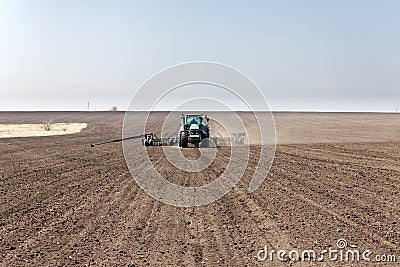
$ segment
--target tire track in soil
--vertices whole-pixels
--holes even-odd
[[[196,211],[197,220],[196,220],[198,236],[198,245],[202,255],[194,255],[196,263],[200,266],[212,265],[239,266],[244,266],[239,257],[233,254],[230,245],[232,241],[222,224],[220,216],[216,216],[214,212],[204,209]]]
[[[388,203],[393,203],[390,210],[380,208],[386,206],[386,202],[381,198],[381,194],[376,189],[379,186],[374,186],[375,190],[377,192],[371,192],[370,197],[365,198],[365,193],[361,192],[356,196],[353,188],[340,187],[341,182],[329,179],[330,176],[323,176],[328,179],[313,179],[310,183],[309,179],[303,179],[307,176],[292,175],[293,180],[302,188],[301,195],[308,199],[310,198],[305,196],[311,196],[315,199],[319,199],[319,201],[314,203],[327,203],[323,206],[331,207],[331,209],[340,210],[342,218],[351,217],[353,216],[347,214],[355,214],[356,218],[350,221],[355,222],[364,229],[364,235],[366,231],[372,233],[372,236],[381,236],[377,240],[387,245],[389,243],[384,237],[393,239],[393,235],[396,231],[396,224],[392,224],[391,222],[395,222],[398,209],[395,204],[398,200],[395,195],[392,196],[392,200]],[[334,193],[337,195],[335,196],[330,195],[321,199],[321,195],[320,188],[330,188],[329,194]],[[380,222],[390,222],[383,225],[384,229],[376,229],[375,225],[378,223],[382,226]],[[377,230],[382,233],[382,231],[387,231],[388,235],[379,234],[374,230]],[[385,200],[388,201],[387,198],[393,191],[389,191],[385,195]],[[396,238],[394,240],[389,247],[393,249]],[[296,188],[287,184],[286,187],[295,189]],[[330,204],[332,200],[336,201],[335,205]],[[285,180],[289,180],[288,173]],[[303,165],[307,166],[309,165],[303,162]],[[347,204],[342,206],[343,201]],[[322,195],[326,195],[324,190]],[[354,224],[349,224],[354,227]],[[315,165],[314,163],[309,166]]]
[[[188,239],[189,241],[189,246],[185,245],[191,252],[191,262],[186,259],[184,260],[191,265],[203,266],[207,262],[217,259],[217,261],[213,264],[217,264],[219,259],[223,260],[229,263],[229,266],[235,266],[233,257],[231,257],[231,250],[229,247],[229,241],[227,241],[227,234],[221,230],[220,218],[218,218],[214,215],[204,211],[200,212],[198,208],[184,208],[186,212],[184,217],[186,222],[185,228],[188,228],[185,232],[189,233]],[[200,178],[207,181],[214,179],[215,174],[204,175],[200,177],[193,173],[188,173],[182,185],[186,186],[200,183],[203,184],[203,181],[197,180]],[[163,232],[161,231],[155,237],[163,236]],[[163,170],[158,170],[166,174],[170,172]],[[173,177],[167,177],[167,179],[173,182]],[[165,231],[165,226],[160,228]],[[218,168],[218,166],[214,166],[213,169]]]
[[[325,175],[324,178],[325,183],[323,183],[317,179],[313,179],[313,183],[317,183],[324,187],[325,187],[329,184],[331,189],[336,188],[340,185],[342,186],[342,190],[346,192],[346,197],[351,199],[351,196],[354,192],[354,186],[360,187],[361,185],[353,180],[347,178],[345,182],[340,181],[341,177],[338,172],[338,168],[342,169],[346,168],[345,171],[352,171],[355,177],[362,173],[363,178],[368,179],[368,185],[371,181],[375,182],[375,186],[370,188],[363,185],[364,194],[373,195],[378,195],[377,187],[382,187],[387,192],[386,197],[390,197],[394,200],[398,198],[395,195],[391,196],[390,193],[394,192],[394,187],[400,187],[394,183],[387,184],[382,181],[383,180],[379,181],[375,178],[371,178],[378,175],[367,175],[363,172],[372,169],[366,166],[359,166],[363,168],[356,168],[352,165],[348,165],[340,164],[333,160],[332,159],[331,164],[324,165],[325,171],[327,168],[331,168],[335,167],[336,175],[335,177],[331,177],[331,174]],[[319,166],[314,162],[318,161],[316,159],[308,157],[306,158],[297,156],[293,154],[287,153],[282,153],[291,158],[295,162],[299,162],[298,158],[308,161],[309,164],[303,163],[304,167],[310,164],[314,166]],[[369,201],[372,209],[376,205],[376,201],[380,202],[383,206],[384,206],[387,201],[380,200],[380,199],[376,197],[374,201],[367,198],[362,200],[364,204]],[[292,174],[293,178],[294,177],[298,176],[297,172]],[[390,173],[387,177],[391,176],[396,177]],[[382,170],[387,171],[386,168]],[[299,180],[301,183],[302,181],[300,178]],[[374,171],[377,168],[373,168]]]
[[[154,236],[155,219],[154,216],[159,210],[159,204],[154,200],[149,198],[145,193],[141,193],[137,202],[129,206],[128,212],[125,217],[121,217],[121,227],[113,229],[112,233],[115,231],[114,235],[109,235],[115,237],[110,237],[109,247],[113,247],[116,252],[118,250],[117,254],[112,257],[108,254],[104,254],[100,256],[100,262],[110,264],[119,260],[117,259],[123,257],[130,259],[131,264],[138,264],[149,265],[151,256],[150,252],[147,248],[150,241]]]
[[[291,194],[300,199],[325,212],[330,214],[333,217],[340,220],[342,222],[357,229],[361,229],[361,230],[364,235],[369,237],[376,241],[378,241],[388,247],[394,250],[398,249],[396,245],[386,240],[382,237],[374,233],[370,230],[369,231],[362,225],[358,223],[348,219],[340,214],[336,212],[332,209],[328,209],[314,201],[308,198],[303,195],[296,193],[290,190],[288,190],[290,194]]]
[[[63,171],[55,172],[53,175],[60,178],[53,179],[45,182],[41,181],[37,181],[30,183],[29,190],[34,193],[30,197],[29,195],[30,201],[21,206],[21,203],[16,203],[12,206],[8,206],[8,210],[3,210],[2,212],[5,216],[9,212],[17,213],[21,211],[26,208],[33,203],[38,202],[34,200],[41,196],[40,202],[43,203],[47,200],[55,197],[47,192],[55,190],[61,186],[65,187],[65,184],[69,183],[68,187],[69,186],[73,186],[72,182],[77,184],[80,186],[86,185],[90,188],[90,184],[95,184],[95,182],[90,179],[85,179],[84,182],[86,183],[82,183],[81,175],[76,176],[76,167]],[[14,198],[13,195],[17,195],[21,192],[16,191],[11,195],[9,197],[10,199]],[[80,166],[78,167],[86,169],[91,166],[90,165]],[[88,193],[82,191],[78,197],[83,195]],[[43,194],[48,193],[45,195]]]
[[[307,203],[316,208],[308,208],[311,210],[319,210],[332,216],[335,220],[339,219],[338,220],[353,229],[361,229],[362,239],[368,237],[380,243],[393,250],[398,246],[390,242],[370,229],[366,228],[364,224],[355,222],[334,211],[334,208],[326,208],[322,203],[326,200],[321,200],[317,202],[316,200],[312,200],[308,198],[304,191],[299,189],[305,189],[305,186],[295,187],[289,184],[285,183],[285,181],[289,181],[291,177],[287,177],[285,173],[284,175],[281,172],[279,181],[266,181],[270,186],[275,183],[275,187],[270,188],[276,190],[280,190],[284,191],[288,195],[294,196],[303,202]],[[304,213],[303,216],[305,219],[308,213]],[[340,206],[338,202],[334,207]],[[347,228],[342,225],[341,224],[340,228]],[[371,239],[368,244],[372,244]],[[300,193],[296,192],[300,190]]]
[[[143,232],[152,225],[149,221],[154,210],[155,201],[150,197],[141,189],[137,186],[133,179],[129,173],[129,184],[135,188],[135,195],[132,200],[129,197],[130,186],[123,188],[126,192],[123,194],[118,194],[121,196],[114,201],[113,200],[111,208],[117,207],[117,211],[113,212],[118,214],[112,219],[116,222],[111,229],[106,229],[110,236],[109,241],[104,243],[109,245],[112,249],[114,254],[118,251],[117,255],[111,255],[109,251],[106,251],[97,256],[99,262],[104,264],[105,263],[112,262],[112,260],[121,262],[121,258],[126,258],[133,263],[139,259],[146,259],[146,258],[141,251],[133,253],[129,253],[133,241],[137,239],[136,232]],[[143,244],[139,244],[133,247],[138,248],[143,247]],[[158,158],[154,163],[157,164],[162,159]],[[143,162],[141,166],[146,166]],[[127,236],[132,237],[127,240]]]
[[[375,169],[387,171],[400,171],[400,166],[398,163],[398,159],[390,160],[383,158],[378,158],[366,155],[360,156],[360,151],[349,151],[349,153],[341,152],[333,152],[328,149],[327,150],[318,148],[310,148],[309,145],[285,145],[280,153],[283,153],[294,156],[314,161],[320,161],[320,162],[337,164],[346,165],[350,167],[362,167],[371,169]],[[292,150],[285,149],[285,147],[291,148]],[[334,155],[339,157],[331,157]],[[375,166],[378,164],[379,166]]]
[[[232,233],[233,227],[226,227],[233,222],[224,221],[224,214],[231,212],[227,208],[226,201],[222,200],[222,209],[212,203],[203,207],[199,207],[195,208],[197,220],[199,239],[199,243],[202,247],[202,254],[198,261],[202,259],[200,266],[212,265],[227,266],[244,266],[243,260],[240,254],[235,253],[230,245],[235,243]],[[219,174],[221,169],[225,170],[226,166],[226,161],[230,159],[230,149],[223,149],[219,156],[225,160],[220,161],[215,164],[202,175],[203,180],[202,184],[208,183],[216,179],[216,174]],[[220,214],[216,214],[217,210],[222,212]]]
[[[47,240],[44,236],[47,236],[49,232],[53,231],[54,229],[57,230],[56,228],[59,224],[63,224],[67,222],[75,212],[80,210],[87,204],[83,203],[79,206],[77,205],[71,205],[69,206],[73,208],[70,208],[59,217],[58,216],[51,221],[45,226],[40,229],[35,230],[35,238],[31,233],[28,235],[24,235],[28,238],[24,238],[23,245],[24,251],[21,252],[23,256],[27,253],[23,252],[27,249],[29,248],[29,250],[34,250],[35,246],[32,244],[36,243],[39,247],[43,245],[43,240]],[[43,219],[49,222],[49,218],[44,217]],[[78,206],[78,210],[74,207]],[[40,235],[44,237],[41,239]],[[60,227],[64,228],[64,225]],[[36,253],[32,254],[31,255],[31,256],[35,254]],[[101,203],[100,201],[97,203]],[[11,255],[14,254],[13,252]],[[53,251],[53,249],[50,250]],[[55,246],[58,247],[60,246]]]
[[[177,217],[177,213],[182,213],[182,209],[187,211],[187,208],[183,208],[173,207],[159,202],[152,199],[151,201],[158,207],[147,216],[146,224],[141,233],[139,239],[139,245],[146,248],[138,260],[144,265],[153,266],[160,266],[166,264],[176,265],[176,260],[182,263],[183,262],[182,266],[193,266],[194,262],[191,257],[176,258],[171,262],[170,258],[166,256],[168,252],[179,252],[180,255],[185,254],[188,256],[187,251],[191,251],[191,244],[184,240],[190,240],[190,234],[185,223],[178,220],[184,218],[184,215]],[[163,154],[162,150],[158,147],[156,151],[152,147],[149,156],[152,158],[156,158],[160,161],[157,162],[152,161],[158,172],[163,174],[164,178],[172,182],[179,177],[175,177],[174,172],[169,171],[172,167],[169,165],[161,165],[158,163],[163,159],[162,155],[157,155],[157,152]],[[186,176],[184,183],[190,183],[190,176]]]
[[[92,225],[91,221],[95,221],[98,216],[98,211],[102,211],[106,209],[109,202],[116,198],[118,194],[119,190],[118,188],[112,192],[101,195],[96,198],[92,198],[90,203],[84,202],[70,209],[63,213],[61,217],[56,219],[46,226],[36,232],[35,236],[29,238],[24,241],[24,246],[33,250],[37,247],[42,247],[41,240],[45,240],[50,234],[50,232],[59,232],[58,228],[62,229],[66,227],[67,242],[64,245],[60,242],[62,239],[52,246],[49,252],[51,254],[52,252],[59,253],[72,242],[73,242],[70,238],[72,233],[79,227],[75,222],[79,222],[85,220],[87,224],[83,227],[85,227],[82,231],[84,234],[87,230],[89,233],[91,227],[95,227],[95,225]],[[84,216],[80,221],[79,218],[74,220],[74,216],[80,212],[81,210]],[[129,183],[122,188],[126,188],[130,186]],[[70,225],[72,221],[73,225]]]
[[[84,202],[79,205],[73,205],[74,207],[69,209],[63,214],[61,218],[57,218],[49,224],[41,229],[37,234],[40,235],[45,235],[51,231],[59,225],[64,223],[68,221],[71,217],[71,215],[76,215],[79,211],[84,210],[87,204],[85,200],[83,200]],[[88,219],[86,218],[96,215],[90,215],[92,210],[100,205],[102,208],[108,202],[116,197],[106,191],[107,189],[103,191],[103,195],[94,195],[98,198],[90,198],[91,202],[88,203],[92,205],[87,208],[90,211],[85,216],[83,220]],[[29,244],[40,238],[36,237],[31,237],[25,241]],[[73,231],[77,226],[72,226]],[[88,182],[91,182],[90,178]],[[116,190],[121,190],[119,189],[113,189]],[[92,184],[96,183],[95,182],[91,183]],[[124,189],[126,190],[126,186]],[[90,220],[89,223],[90,225]]]
[[[352,193],[352,184],[359,186],[359,181],[355,182],[354,180],[348,179],[344,182],[340,180],[344,180],[339,175],[342,170],[346,172],[350,171],[354,173],[355,176],[361,173],[363,177],[368,177],[369,181],[374,181],[375,179],[369,177],[374,177],[377,175],[367,175],[363,172],[370,169],[366,166],[360,166],[364,168],[357,168],[351,167],[347,165],[340,164],[332,160],[331,164],[328,165],[324,165],[324,171],[329,168],[336,172],[329,173],[328,175],[324,175],[323,181],[327,183],[322,183],[320,179],[314,179],[313,182],[318,183],[325,186],[329,185],[331,189],[337,187],[341,185],[343,189],[346,193]],[[310,158],[302,158],[297,156],[293,154],[283,153],[285,155],[291,158],[293,162],[299,163],[299,158],[307,160],[301,164],[304,166],[313,166],[314,171],[307,176],[311,176],[314,174],[320,174],[314,170],[320,166],[314,162],[317,160]],[[375,187],[381,186],[386,189],[386,192],[393,192],[393,187],[396,187],[395,184],[388,184],[376,181]],[[371,195],[376,193],[376,189],[370,189],[367,187],[363,187],[363,190]],[[298,177],[298,172],[293,173],[293,177]],[[312,167],[308,167],[310,171]],[[332,175],[336,175],[333,178]],[[297,180],[301,182],[301,179]]]
[[[267,243],[259,243],[270,245],[270,247],[276,250],[287,248],[290,248],[290,238],[288,234],[280,230],[277,222],[273,220],[273,218],[267,216],[260,205],[255,201],[251,198],[250,198],[248,194],[243,188],[239,189],[235,188],[232,192],[236,199],[242,206],[246,212],[250,215],[249,217],[254,223],[257,227],[261,235],[265,235]]]
[[[230,235],[231,229],[226,227],[227,226],[223,219],[223,214],[228,212],[223,204],[219,205],[210,204],[203,207],[197,207],[194,209],[196,218],[195,219],[197,226],[197,230],[199,237],[198,243],[203,247],[201,258],[199,256],[197,261],[202,266],[211,265],[240,266],[244,266],[241,258],[233,253],[231,245],[234,242]],[[215,173],[209,173],[208,175],[204,175],[204,180],[211,181],[215,179]],[[218,165],[213,167],[218,169]]]
[[[202,257],[202,251],[198,244],[198,229],[193,227],[193,221],[187,218],[187,215],[193,213],[193,208],[174,207],[162,203],[162,211],[159,215],[160,219],[153,241],[148,247],[152,254],[150,265],[159,266],[166,264],[167,265],[175,265],[174,261],[178,260],[181,264],[181,266],[197,266],[198,256]],[[159,172],[164,174],[163,177],[172,182],[179,182],[185,186],[190,185],[193,178],[193,173],[179,172],[180,176],[169,170],[176,168],[169,164],[164,164],[158,170]],[[172,259],[167,255],[175,255],[177,253],[181,255]],[[163,155],[163,152],[156,151]],[[168,161],[165,157],[163,161]],[[164,260],[160,264],[160,259]]]

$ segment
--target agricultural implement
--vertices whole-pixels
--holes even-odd
[[[143,146],[171,146],[175,144],[176,143],[176,139],[175,137],[169,138],[158,138],[156,134],[152,133],[146,133],[148,134],[134,136],[125,138],[117,139],[109,141],[96,143],[91,144],[91,147],[95,147],[94,146],[106,144],[120,142],[127,140],[130,140],[137,139],[141,138],[141,142]]]
[[[147,133],[140,135],[124,138],[103,142],[91,144],[91,147],[104,144],[119,142],[127,140],[136,139],[141,138],[141,142],[143,146],[172,146],[178,143],[179,147],[185,148],[189,147],[189,144],[193,145],[196,147],[202,146],[203,147],[208,147],[209,129],[208,123],[209,119],[206,114],[205,116],[197,114],[181,114],[181,122],[178,134],[172,137],[158,138],[155,133]]]
[[[91,148],[92,147],[99,145],[111,143],[121,142],[122,141],[135,139],[139,138],[143,138],[144,135],[137,135],[139,136],[134,136],[125,138],[117,139],[109,141],[96,143],[91,144]]]
[[[142,146],[173,146],[177,144],[182,148],[188,148],[189,146],[196,147],[210,147],[210,138],[213,143],[213,147],[222,146],[240,146],[246,144],[246,133],[244,132],[234,133],[229,136],[223,136],[218,133],[214,137],[210,137],[210,128],[208,125],[209,119],[207,115],[199,114],[182,114],[180,117],[181,121],[179,130],[176,136],[160,138],[154,133],[147,133],[140,135],[119,139],[99,143],[91,144],[92,147],[99,145],[124,141],[124,140],[128,140],[141,138],[141,142]]]
[[[171,146],[175,144],[176,143],[176,139],[174,137],[170,138],[159,138],[153,133],[148,133],[147,135],[146,133],[142,139],[142,145],[145,146]]]

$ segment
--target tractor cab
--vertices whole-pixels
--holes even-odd
[[[209,120],[206,114],[204,117],[202,114],[188,114],[186,115],[182,114],[181,117],[182,120],[181,125],[186,126],[186,128],[187,128],[191,127],[189,126],[195,124],[199,126],[202,125],[206,125]]]
[[[188,144],[192,144],[198,147],[200,143],[203,139],[209,138],[209,130],[208,123],[209,119],[207,115],[199,114],[185,114],[187,115],[181,114],[181,125],[179,133],[179,147],[188,147]]]

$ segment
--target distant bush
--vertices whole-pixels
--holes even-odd
[[[52,119],[48,120],[50,121],[44,122],[42,127],[47,131],[51,131],[52,127],[53,121]]]

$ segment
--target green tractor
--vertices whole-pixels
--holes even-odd
[[[192,144],[196,147],[202,146],[203,147],[208,147],[209,135],[209,127],[208,125],[209,119],[207,115],[191,114],[185,114],[187,115],[181,114],[181,123],[179,133],[178,135],[179,139],[179,147],[186,148],[188,147],[188,144]]]

